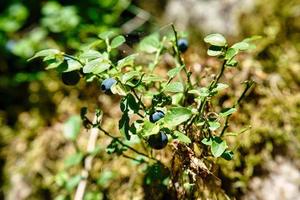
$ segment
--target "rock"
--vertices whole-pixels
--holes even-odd
[[[241,14],[249,12],[254,7],[255,1],[253,0],[222,0],[224,1],[216,0],[170,0],[166,7],[165,18],[167,21],[174,22],[176,26],[185,31],[189,27],[201,31],[206,34],[208,33],[217,32],[227,35],[238,35],[238,31],[239,29],[238,24],[238,19]]]

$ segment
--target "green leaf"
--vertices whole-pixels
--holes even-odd
[[[192,115],[192,111],[190,109],[183,107],[173,107],[175,108],[171,108],[167,113],[164,118],[164,123],[165,121],[166,126],[171,127],[175,127],[188,120]]]
[[[140,42],[139,46],[139,50],[149,53],[153,53],[157,51],[159,49],[160,43],[159,38],[159,34],[157,33],[153,33],[155,34],[152,34],[146,37]]]
[[[218,56],[223,54],[223,48],[218,46],[210,46],[207,51],[207,54],[210,56]]]
[[[232,114],[233,113],[237,111],[237,109],[233,107],[231,108],[226,108],[222,109],[222,110],[219,115],[222,117],[225,117]]]
[[[227,84],[221,83],[217,83],[216,85],[212,90],[212,92],[216,92],[220,91],[229,87]]]
[[[217,130],[220,126],[221,126],[219,122],[215,121],[208,121],[209,127],[210,130],[213,131]]]
[[[208,88],[204,87],[200,88],[199,90],[200,94],[199,92],[200,96],[200,97],[204,98],[202,97],[208,97],[210,94],[210,92]]]
[[[211,34],[205,37],[204,40],[205,42],[215,46],[221,46],[221,47],[226,45],[227,43],[225,38],[221,34],[215,33],[216,34]]]
[[[230,67],[234,67],[237,66],[238,62],[234,59],[230,59],[232,60],[228,60],[226,63],[226,66]]]
[[[56,55],[60,53],[60,51],[56,49],[44,49],[46,50],[42,50],[38,52],[32,57],[27,60],[28,61],[30,61],[38,57],[41,57],[52,56]]]
[[[116,138],[114,138],[111,142],[106,148],[106,152],[109,154],[117,153],[115,154],[120,155],[124,152],[122,151],[126,151],[128,149],[125,146],[121,145],[118,139]]]
[[[181,70],[182,70],[184,66],[179,66],[177,67],[176,67],[168,71],[167,74],[169,77],[169,78],[173,78],[174,77],[178,74],[179,74]]]
[[[158,133],[160,129],[160,125],[157,123],[152,123],[149,121],[145,121],[143,125],[142,131],[141,133],[143,137],[147,137],[151,135],[157,134]]]
[[[66,168],[67,168],[80,164],[84,156],[83,157],[83,153],[79,152],[77,153],[76,153],[66,158],[64,162]]]
[[[180,103],[182,100],[184,96],[184,94],[182,93],[175,93],[177,94],[173,94],[171,97],[172,101],[171,101],[173,105],[180,105]]]
[[[115,35],[116,34],[112,31],[107,31],[102,33],[101,33],[97,36],[100,38],[104,40],[109,39]]]
[[[93,60],[87,63],[83,68],[83,72],[85,73],[89,73],[98,74],[108,69],[111,65],[109,61],[110,60],[102,59],[104,58],[100,58]]]
[[[141,74],[141,72],[137,71],[131,71],[127,72],[123,74],[122,73],[121,82],[124,84],[128,81],[134,78],[135,77],[139,77]]]
[[[165,88],[164,91],[167,92],[177,93],[180,92],[184,92],[184,87],[182,83],[180,82],[171,82],[173,83],[169,83]]]
[[[117,66],[118,68],[122,68],[126,66],[132,66],[134,65],[134,61],[137,55],[138,54],[134,54],[130,55],[118,61]]]
[[[234,153],[232,151],[228,150],[224,151],[226,152],[222,152],[224,153],[220,156],[226,160],[228,160],[228,161],[233,159]]]
[[[132,94],[128,94],[127,97],[127,103],[129,108],[135,112],[133,113],[138,113],[140,106],[138,102],[137,103],[133,95]]]
[[[233,48],[229,48],[226,52],[225,54],[225,58],[223,59],[228,60],[230,60],[234,58],[238,53],[239,51],[237,49]]]
[[[130,134],[129,132],[130,126],[129,121],[130,123],[130,119],[127,112],[124,112],[121,119],[119,121],[119,129],[120,131],[127,140],[131,139],[130,138]]]
[[[62,65],[64,65],[64,68],[67,69],[67,63],[65,61],[61,60],[54,59],[52,60],[47,60],[46,63],[48,66],[44,69],[48,70],[58,68]]]
[[[77,116],[77,115],[69,118],[65,123],[63,127],[63,131],[64,135],[67,139],[74,140],[72,141],[76,140],[77,136],[78,135],[80,131],[80,127],[81,121],[80,116]]]
[[[80,56],[80,59],[87,60],[93,60],[98,58],[102,58],[103,56],[100,52],[93,50],[89,49],[91,50],[84,51]]]
[[[212,145],[212,138],[204,138],[200,141],[204,144],[210,146]]]
[[[218,137],[214,137],[211,145],[211,151],[214,157],[218,157],[221,156],[228,146],[227,147],[226,141],[225,141]]]
[[[248,50],[250,48],[250,44],[247,42],[243,41],[241,42],[236,43],[230,48],[236,49],[242,51]]]
[[[120,36],[115,37],[111,42],[111,48],[116,48],[123,44],[126,40],[124,36],[118,35]]]
[[[193,89],[194,90],[189,90],[188,93],[190,94],[194,94],[198,96],[202,95],[201,94],[199,90]]]
[[[147,121],[145,121],[142,127],[142,131],[141,133],[143,137],[146,137],[157,134],[158,133],[160,129],[160,125],[158,123],[154,123]]]
[[[68,60],[67,61],[67,69],[66,69],[61,72],[68,72],[78,70],[82,68],[81,64],[74,60],[70,59]]]
[[[182,142],[187,144],[191,143],[191,142],[190,138],[181,132],[178,131],[174,131],[174,135],[176,138],[177,139]]]
[[[121,96],[125,96],[126,94],[126,92],[125,89],[122,87],[123,86],[117,83],[115,84],[113,84],[111,88],[112,95],[113,94],[117,94]]]
[[[149,83],[154,82],[162,82],[166,80],[162,77],[154,74],[148,74],[150,75],[145,75],[143,79],[143,82]]]
[[[81,180],[81,175],[77,175],[75,176],[74,176],[69,179],[68,180],[66,184],[66,188],[68,191],[72,191],[79,183]]]

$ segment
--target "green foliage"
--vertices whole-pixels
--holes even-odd
[[[110,60],[123,71],[118,81],[127,87],[118,90],[110,97],[98,96],[96,87],[103,79],[114,75],[103,72],[105,77],[98,79],[97,74],[89,73],[81,76],[80,84],[75,87],[62,87],[54,76],[57,70],[60,76],[62,72],[79,70],[83,68],[77,61],[60,56],[54,59],[68,62],[68,65],[51,60],[46,61],[47,69],[56,68],[48,72],[39,72],[41,64],[36,61],[25,64],[23,60],[31,56],[38,50],[48,48],[71,53],[85,63],[99,57],[105,47],[105,40],[97,40],[97,35],[111,27],[114,33],[109,38],[110,42],[118,33],[118,26],[128,19],[121,14],[122,19],[115,17],[126,8],[126,3],[120,7],[121,1],[111,0],[95,1],[89,0],[83,2],[79,1],[60,1],[60,7],[76,5],[75,14],[80,17],[80,25],[65,32],[55,33],[50,30],[50,26],[42,25],[42,18],[47,17],[39,11],[48,1],[40,1],[33,4],[28,1],[2,1],[0,36],[1,56],[0,90],[2,95],[0,116],[1,138],[1,160],[5,162],[2,166],[2,196],[8,194],[17,184],[11,183],[16,173],[23,176],[32,189],[29,199],[42,199],[46,196],[57,199],[72,199],[75,188],[68,192],[64,187],[69,178],[79,173],[83,163],[72,157],[78,150],[83,157],[82,162],[91,153],[86,153],[84,143],[90,133],[83,129],[81,137],[72,142],[66,142],[57,128],[66,114],[77,112],[83,101],[92,110],[96,101],[105,112],[102,125],[112,131],[117,130],[117,125],[113,128],[112,123],[118,121],[115,114],[111,115],[110,109],[120,98],[118,93],[126,94],[128,87],[134,87],[138,95],[136,102],[141,98],[147,109],[138,110],[145,117],[142,121],[131,108],[128,112],[130,123],[137,131],[128,141],[116,131],[115,135],[126,144],[165,163],[172,171],[174,182],[164,182],[172,191],[172,185],[180,178],[178,192],[194,193],[200,184],[202,194],[218,191],[219,184],[208,189],[202,186],[217,181],[202,168],[200,174],[185,168],[186,176],[180,176],[180,170],[189,165],[190,159],[200,167],[204,167],[189,156],[194,153],[214,175],[221,179],[224,190],[231,198],[238,198],[248,191],[249,182],[253,176],[260,176],[266,168],[265,162],[272,159],[278,154],[287,156],[295,161],[299,156],[299,115],[299,94],[299,77],[294,75],[299,73],[299,56],[297,0],[283,1],[258,2],[254,11],[244,15],[240,21],[242,29],[238,38],[244,35],[260,34],[265,36],[255,52],[255,61],[244,54],[244,50],[249,48],[250,41],[241,39],[235,44],[229,44],[234,38],[228,40],[227,47],[209,46],[210,55],[222,60],[227,55],[226,67],[235,67],[244,57],[247,61],[237,68],[232,68],[227,76],[223,77],[213,88],[209,86],[216,69],[210,61],[206,62],[201,56],[201,64],[208,74],[192,75],[192,86],[182,92],[176,93],[164,91],[166,80],[173,79],[169,82],[186,82],[184,66],[172,61],[172,67],[168,66],[168,76],[161,71],[160,67],[166,67],[159,52],[159,64],[155,71],[150,74],[146,73],[148,57],[153,64],[157,53],[124,55],[115,57],[117,49],[113,49]],[[132,193],[136,199],[141,193],[140,170],[145,168],[151,160],[128,149],[123,154],[144,162],[124,162],[123,156],[106,155],[104,150],[111,140],[102,133],[97,141],[97,150],[92,152],[95,157],[88,181],[88,188],[84,198],[91,199],[132,198],[125,194]],[[169,142],[167,148],[160,151],[151,151],[141,134],[143,125],[148,122],[148,117],[152,109],[162,110],[166,113],[174,106],[195,107],[205,100],[208,101],[201,117],[193,119],[197,109],[191,109],[193,117],[168,133]],[[241,107],[230,104],[240,90],[238,84],[243,76],[234,73],[241,69],[243,75],[255,78],[260,84],[246,100],[246,105]],[[200,143],[220,134],[227,117],[232,115],[230,126],[224,133],[221,139],[227,142],[228,147],[218,159],[212,158],[211,147]],[[194,47],[198,37],[194,33],[190,50],[183,56],[189,69],[192,64],[194,55],[199,53]],[[97,178],[114,168],[121,172],[106,184],[96,185]],[[69,157],[76,163],[65,170],[60,183],[51,177],[65,165]],[[174,55],[169,39],[175,40],[173,35],[165,41],[162,54],[167,53],[169,58]],[[98,125],[92,125],[89,114],[83,117],[83,127],[89,129]],[[176,138],[177,131],[188,137],[192,142],[184,145],[184,139]],[[183,156],[176,161],[173,168],[170,160],[174,154]],[[159,196],[158,192],[143,186],[144,191]],[[163,119],[154,124],[160,128],[165,127]],[[198,179],[195,183],[191,177],[195,174]],[[219,88],[220,81],[228,86]],[[189,154],[184,151],[186,147],[191,148]],[[191,199],[196,197],[187,196],[181,199]],[[249,130],[248,124],[252,124],[251,134]],[[193,101],[184,100],[191,97]],[[226,53],[226,49],[234,48]],[[210,198],[223,199],[214,196]],[[173,169],[178,167],[179,172]],[[117,23],[112,22],[117,19]]]
[[[45,61],[51,60],[52,62],[47,68],[61,70],[61,62],[68,71],[76,70],[81,71],[82,77],[93,76],[95,81],[105,89],[104,93],[121,96],[120,105],[121,116],[119,120],[118,128],[122,137],[114,137],[102,127],[101,120],[92,124],[86,116],[88,109],[82,108],[81,119],[95,128],[99,128],[104,134],[113,139],[106,149],[107,153],[125,157],[133,160],[139,164],[146,163],[148,167],[145,180],[147,185],[154,182],[162,184],[169,175],[163,176],[161,173],[162,165],[152,165],[150,161],[158,161],[148,152],[150,147],[155,150],[162,150],[173,140],[187,148],[191,148],[191,145],[198,145],[204,149],[207,145],[210,151],[204,153],[215,158],[221,157],[225,160],[232,160],[233,154],[224,137],[227,131],[229,119],[236,111],[242,100],[253,84],[250,80],[246,83],[243,91],[232,107],[225,107],[218,114],[208,104],[222,91],[229,88],[229,84],[221,83],[220,79],[228,66],[237,65],[232,61],[239,52],[250,49],[250,38],[229,47],[225,38],[219,34],[212,34],[204,38],[205,42],[211,45],[208,51],[208,55],[217,56],[223,62],[216,77],[205,87],[191,81],[192,74],[186,66],[178,50],[177,33],[173,26],[174,37],[164,37],[160,40],[160,35],[156,33],[146,37],[139,44],[139,50],[153,56],[155,61],[140,65],[134,63],[139,54],[133,54],[119,60],[112,59],[112,50],[116,49],[126,42],[124,37],[111,31],[98,34],[100,43],[104,44],[105,48],[99,51],[91,46],[76,54],[70,55],[58,50],[48,49],[36,53],[31,59],[41,57]],[[173,55],[175,66],[164,75],[153,73],[165,51]],[[73,116],[66,122],[64,133],[67,138],[75,141],[80,129],[79,117]],[[83,154],[77,152],[65,161],[66,167],[71,167],[82,162]],[[75,176],[67,183],[67,191],[75,187],[81,177]],[[141,144],[146,152],[140,152],[132,144]],[[186,98],[191,94],[195,103],[189,105]],[[76,67],[70,66],[71,62],[65,62],[66,59],[77,63]],[[135,158],[127,155],[129,152],[136,154]],[[192,170],[191,166],[182,165],[186,168]],[[191,188],[193,183],[188,186],[183,188]],[[133,138],[139,138],[135,142]],[[181,73],[185,74],[184,79]]]

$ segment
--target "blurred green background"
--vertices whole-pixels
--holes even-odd
[[[226,1],[210,0],[192,0],[182,1],[178,0],[148,1],[112,0],[43,1],[33,0],[0,1],[0,182],[0,199],[68,199],[72,197],[75,185],[71,183],[63,184],[64,177],[76,178],[76,168],[68,168],[66,174],[66,159],[74,150],[73,145],[62,136],[61,127],[69,116],[79,113],[82,106],[88,106],[91,110],[98,106],[104,109],[107,127],[114,131],[115,118],[119,116],[117,101],[102,95],[97,84],[80,82],[76,87],[64,86],[55,72],[43,70],[45,66],[39,61],[29,62],[25,61],[39,50],[47,48],[56,48],[69,53],[75,52],[97,39],[98,34],[107,30],[114,30],[126,36],[129,51],[135,48],[135,44],[146,35],[154,31],[162,30],[172,21],[179,30],[189,32],[190,48],[184,57],[195,74],[205,72],[212,60],[206,56],[206,47],[201,39],[206,33],[219,32],[225,35],[233,42],[252,35],[260,35],[264,37],[258,43],[255,51],[242,57],[239,71],[234,71],[225,76],[225,80],[237,87],[244,78],[252,78],[258,83],[241,108],[239,114],[234,117],[232,125],[235,131],[251,124],[251,129],[237,137],[228,139],[235,147],[235,156],[233,161],[218,160],[220,167],[214,172],[223,181],[221,186],[230,197],[240,199],[299,199],[300,193],[300,52],[300,5],[298,0],[230,0]],[[91,176],[92,181],[84,199],[146,199],[150,190],[143,182],[145,169],[125,159],[106,155],[105,147],[110,143],[102,136],[99,140],[99,149]],[[84,147],[86,143],[86,135],[82,134],[79,141]],[[224,101],[239,92],[234,92],[222,97]],[[283,198],[275,191],[282,191]],[[161,189],[160,193],[167,192]]]

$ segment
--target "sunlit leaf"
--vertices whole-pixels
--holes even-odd
[[[182,142],[187,144],[191,143],[191,139],[186,135],[183,133],[178,131],[174,131],[174,135],[176,138],[177,139]]]
[[[46,50],[42,50],[38,52],[32,57],[29,59],[27,60],[30,61],[38,57],[41,57],[52,56],[60,53],[60,51],[56,49],[44,49]]]
[[[98,74],[108,69],[111,65],[109,61],[102,58],[98,58],[98,59],[93,60],[87,63],[83,68],[83,72],[85,73],[89,73]]]
[[[151,135],[157,134],[158,133],[160,129],[160,125],[155,123],[151,123],[150,121],[145,121],[142,129],[142,135],[143,137],[147,137]]]
[[[183,68],[185,66],[179,66],[177,67],[176,67],[168,71],[167,74],[169,77],[169,78],[173,78],[174,77],[178,74],[179,74],[179,73]]]
[[[148,53],[153,53],[157,51],[160,45],[159,36],[159,34],[157,33],[153,33],[155,34],[152,34],[146,37],[140,42],[139,47],[140,50]]]
[[[213,139],[211,146],[211,151],[214,157],[220,157],[226,149],[228,147],[226,143],[227,142],[218,137],[216,137],[214,138]]]
[[[166,92],[170,92],[175,93],[182,92],[184,91],[184,87],[182,83],[180,82],[172,82],[170,83],[165,87],[164,91]]]
[[[222,110],[219,115],[222,117],[225,117],[232,114],[232,113],[236,112],[237,109],[234,107],[230,108],[226,108],[222,109]]]
[[[120,46],[121,45],[126,41],[124,36],[118,35],[120,36],[115,37],[111,42],[111,48],[116,48]]]
[[[165,121],[166,126],[170,127],[174,127],[177,126],[186,121],[191,117],[192,113],[193,112],[189,109],[184,107],[173,107],[175,108],[171,108],[166,114],[164,118],[164,123]]]
[[[215,46],[225,46],[226,44],[227,43],[225,38],[221,34],[215,33],[216,34],[211,34],[205,37],[204,40],[205,42]]]

